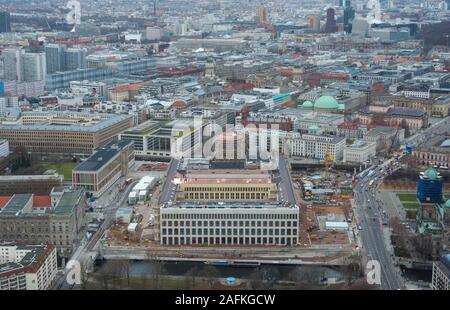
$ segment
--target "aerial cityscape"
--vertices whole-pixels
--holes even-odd
[[[450,0],[29,0],[0,0],[0,290],[274,290],[450,290]],[[220,301],[182,296],[171,304],[209,304]],[[272,304],[271,295],[260,295],[252,301],[258,304]],[[234,294],[230,304],[249,303],[246,298]]]

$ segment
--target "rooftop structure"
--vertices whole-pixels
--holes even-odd
[[[97,196],[99,196],[121,177],[126,175],[128,170],[134,163],[135,158],[134,147],[134,142],[127,140],[120,140],[118,141],[113,141],[103,147],[99,148],[87,159],[76,167],[75,168],[72,173],[72,184],[74,188],[83,188]]]
[[[25,112],[16,124],[0,124],[0,137],[7,139],[9,141],[12,148],[23,147],[32,152],[51,153],[90,154],[94,149],[107,143],[117,138],[120,133],[132,126],[132,117],[128,115],[73,112]]]
[[[0,243],[0,290],[43,290],[50,289],[56,280],[57,273],[56,250],[55,246],[51,245],[18,245],[11,243]]]

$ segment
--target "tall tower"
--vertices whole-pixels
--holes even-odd
[[[213,78],[215,75],[214,67],[215,67],[213,60],[209,59],[208,60],[205,66],[205,77],[209,78]]]
[[[302,69],[299,67],[294,67],[293,70],[293,74],[292,81],[295,83],[301,83],[302,79],[301,80]]]
[[[335,10],[332,8],[328,8],[327,11],[327,16],[325,28],[325,33],[333,33],[338,31],[338,27],[336,23],[335,16]]]
[[[7,32],[11,32],[10,15],[10,13],[8,12],[0,12],[0,33]]]
[[[309,20],[310,26],[313,32],[320,32],[320,20],[318,16],[311,16]]]
[[[256,22],[261,23],[268,23],[269,19],[268,18],[268,12],[267,8],[261,6],[256,9]]]
[[[343,21],[344,23],[344,28],[346,32],[351,33],[352,29],[352,24],[355,17],[355,10],[352,8],[350,0],[346,0],[345,2],[344,11]]]
[[[23,75],[22,56],[25,52],[21,49],[17,48],[7,49],[3,50],[2,55],[3,60],[4,64],[4,81],[23,81]]]

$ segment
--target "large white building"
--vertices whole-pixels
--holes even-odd
[[[169,122],[158,122],[153,120],[149,120],[120,134],[120,140],[130,140],[134,141],[135,152],[137,156],[157,158],[164,160],[170,159],[175,155],[182,157],[190,157],[194,149],[198,148],[202,145],[200,140],[202,136],[202,131],[205,124],[195,127],[194,121],[188,120],[176,120]]]
[[[23,81],[28,82],[40,81],[45,80],[46,76],[46,57],[45,53],[26,53],[22,55],[23,75]]]
[[[0,244],[0,290],[43,290],[50,289],[54,283],[57,275],[57,254],[56,247],[52,245],[17,245],[9,243],[7,244]]]
[[[362,140],[358,140],[360,141],[356,141],[351,145],[347,145],[344,147],[343,160],[345,162],[349,162],[362,163],[368,160],[376,155],[376,142],[369,142]]]
[[[342,158],[345,145],[345,138],[343,137],[328,136],[320,135],[304,134],[300,136],[292,138],[290,148],[291,146],[291,156],[308,157],[308,158],[325,159],[327,152],[336,160],[340,160]]]
[[[41,81],[45,80],[47,70],[45,53],[29,53],[17,48],[18,49],[5,49],[2,53],[4,68],[4,80],[7,81],[30,82]]]
[[[160,228],[160,241],[162,245],[241,245],[264,246],[274,245],[295,246],[298,242],[299,218],[299,208],[294,206],[287,207],[277,204],[227,204],[220,203],[211,205],[191,204],[185,204],[161,207],[160,212],[161,223]]]
[[[107,87],[106,83],[98,81],[90,81],[86,80],[84,81],[71,81],[70,84],[70,89],[72,94],[76,96],[83,97],[87,95],[98,96],[106,98],[107,96]]]

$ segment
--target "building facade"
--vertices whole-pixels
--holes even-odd
[[[272,179],[269,173],[265,171],[243,170],[227,170],[216,169],[212,170],[192,170],[188,172],[184,176],[180,177],[177,198],[178,200],[187,201],[218,201],[216,202],[233,201],[260,202],[273,201],[277,200],[277,185]]]
[[[17,245],[9,244],[0,244],[0,290],[42,290],[51,289],[56,280],[57,272],[57,252],[55,246],[51,245]]]
[[[349,162],[362,163],[367,161],[376,155],[376,142],[368,142],[363,140],[355,141],[352,145],[346,145],[344,149],[343,156],[343,162]]]
[[[450,254],[449,254],[442,256],[441,260],[433,263],[432,277],[432,281],[431,286],[433,290],[450,290]]]
[[[54,187],[61,187],[63,184],[64,176],[56,174],[54,175],[4,175],[0,176],[0,195],[10,195],[26,193],[33,193],[37,195],[49,195],[51,191]]]
[[[128,173],[128,169],[133,165],[135,160],[134,145],[133,141],[122,140],[118,141],[113,141],[101,148],[97,150],[87,159],[75,168],[72,173],[72,186],[75,188],[82,188],[98,197],[100,196],[121,177],[126,175]]]
[[[16,124],[0,124],[0,138],[7,139],[10,143],[11,149],[15,149],[19,147],[24,147],[28,152],[45,153],[78,154],[91,154],[93,150],[113,140],[117,139],[120,133],[132,127],[133,123],[132,116],[126,115],[82,113],[74,112],[24,112]]]
[[[304,134],[299,137],[293,138],[291,142],[291,156],[308,157],[308,158],[325,159],[328,152],[334,159],[338,160],[342,159],[345,145],[345,137],[326,136],[318,135]]]
[[[222,205],[184,205],[160,208],[161,218],[160,233],[162,245],[209,245],[232,246],[242,245],[253,246],[294,246],[298,244],[299,217],[299,211],[297,207],[284,207],[277,205],[233,205],[226,204]]]
[[[59,188],[55,188],[46,200],[44,204],[39,203],[41,199],[36,199],[36,195],[32,194],[15,194],[9,197],[2,196],[0,207],[0,241],[5,242],[15,242],[23,244],[52,244],[56,246],[59,254],[64,257],[70,257],[74,247],[74,243],[78,237],[81,228],[86,206],[84,191],[80,190],[69,191]]]

